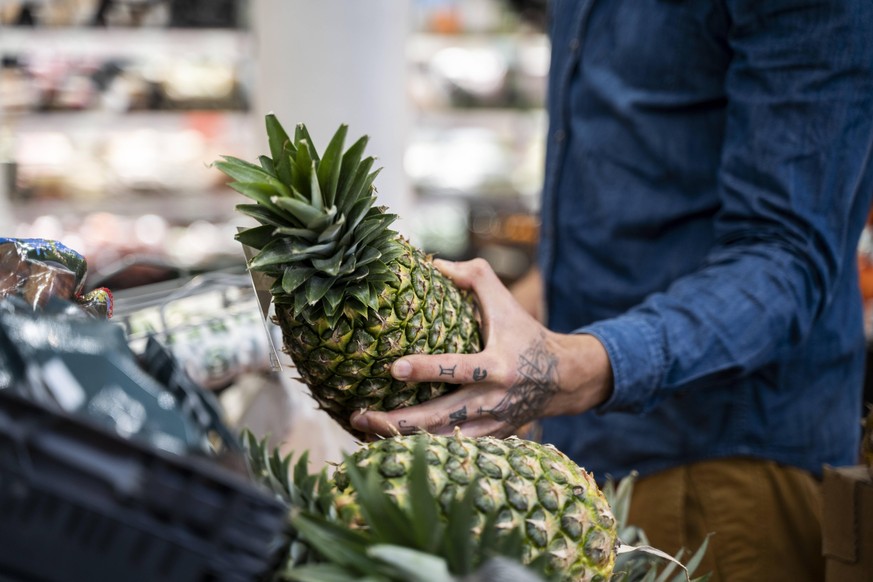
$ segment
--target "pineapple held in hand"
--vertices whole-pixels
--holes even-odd
[[[272,293],[277,323],[282,330],[284,347],[319,405],[350,433],[349,416],[358,409],[390,410],[423,402],[449,391],[453,385],[442,383],[404,383],[392,379],[389,369],[395,359],[410,353],[477,352],[481,346],[472,297],[459,290],[433,267],[430,258],[389,228],[396,217],[375,203],[373,157],[363,157],[367,139],[363,136],[343,152],[347,128],[341,126],[320,156],[304,124],[298,125],[292,140],[272,113],[265,118],[271,156],[260,156],[258,165],[227,156],[214,165],[232,179],[230,186],[255,202],[236,207],[262,225],[239,233],[237,240],[260,251],[248,266],[274,278]]]

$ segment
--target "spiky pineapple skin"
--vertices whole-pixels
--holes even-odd
[[[421,403],[446,393],[457,385],[444,382],[405,383],[391,378],[390,366],[399,357],[409,354],[474,353],[481,349],[474,304],[469,293],[460,290],[434,267],[430,258],[403,239],[397,239],[405,248],[403,254],[387,265],[399,280],[396,285],[386,284],[379,294],[379,308],[367,310],[367,318],[350,310],[332,328],[324,318],[309,324],[302,318],[295,318],[287,305],[276,303],[276,321],[283,333],[283,345],[320,407],[348,431],[355,434],[348,420],[353,411],[364,409],[386,411]]]
[[[432,492],[439,500],[444,511],[451,499],[461,497],[470,485],[476,482],[475,503],[479,528],[489,512],[497,512],[500,528],[522,528],[525,533],[526,554],[520,558],[526,564],[542,554],[547,556],[552,573],[567,581],[607,581],[612,573],[616,556],[616,521],[604,496],[590,475],[554,447],[516,438],[498,439],[492,437],[466,438],[457,433],[453,436],[436,436],[425,434],[399,436],[366,444],[349,458],[358,467],[376,467],[386,490],[400,506],[408,505],[408,480],[414,451],[418,441],[425,440],[428,459],[428,479]],[[354,527],[362,522],[348,477],[342,464],[333,476],[338,493],[336,502],[341,519]]]

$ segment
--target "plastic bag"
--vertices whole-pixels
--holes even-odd
[[[82,296],[87,267],[86,260],[82,255],[57,241],[44,239],[28,239],[0,238],[0,298],[17,295],[34,310],[42,310],[51,297],[55,297],[74,302],[85,312],[95,317],[107,318],[112,316],[112,295],[108,289],[100,288]]]

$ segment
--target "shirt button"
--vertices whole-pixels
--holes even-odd
[[[580,45],[580,41],[576,38],[574,38],[570,40],[568,47],[571,53],[574,53],[578,51]]]
[[[561,143],[565,140],[566,136],[566,134],[563,129],[559,129],[554,132],[553,137],[556,143]]]

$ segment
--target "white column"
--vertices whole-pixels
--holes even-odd
[[[346,147],[361,135],[369,134],[368,154],[378,158],[376,167],[384,168],[376,181],[380,202],[402,218],[395,227],[404,233],[403,217],[411,209],[410,188],[403,167],[410,111],[406,85],[406,45],[411,26],[410,0],[254,0],[252,26],[255,36],[256,68],[254,105],[259,135],[263,134],[263,114],[273,111],[289,132],[299,121],[306,124],[319,150],[323,150],[336,128],[342,123],[350,125]]]

